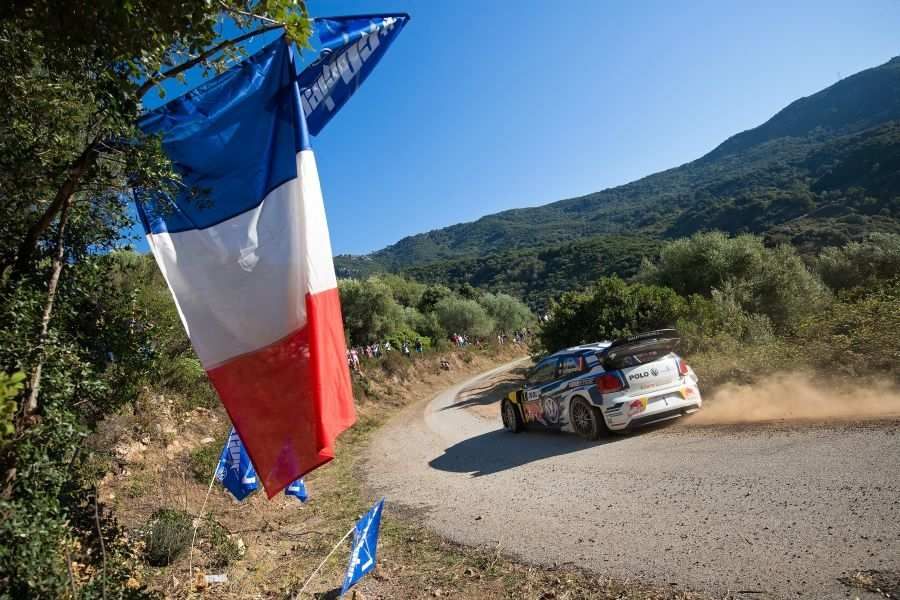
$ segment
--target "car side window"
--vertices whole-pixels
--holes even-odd
[[[534,385],[541,385],[550,381],[554,378],[557,364],[557,359],[552,359],[541,362],[537,365],[528,377],[529,384]]]
[[[568,356],[561,359],[560,364],[559,375],[563,376],[580,371],[580,360],[576,357],[572,356]]]

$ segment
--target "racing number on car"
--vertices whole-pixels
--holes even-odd
[[[530,390],[526,390],[526,401],[537,401],[540,397],[540,389],[532,389]]]

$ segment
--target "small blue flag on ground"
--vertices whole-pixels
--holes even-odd
[[[376,560],[376,555],[378,536],[384,500],[383,498],[356,523],[354,532],[351,555],[343,583],[341,597],[366,574],[375,568]]]
[[[229,437],[220,456],[216,476],[219,482],[240,502],[258,489],[258,481],[256,472],[243,444],[235,429],[232,427]]]
[[[309,497],[307,488],[303,479],[299,478],[290,484],[285,490],[285,495],[290,496],[294,496],[304,503],[308,500]]]

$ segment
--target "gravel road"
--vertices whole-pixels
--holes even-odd
[[[900,572],[900,420],[850,424],[775,424],[734,427],[692,426],[689,420],[589,443],[572,435],[532,431],[514,435],[503,431],[495,409],[484,409],[498,399],[492,388],[512,363],[454,387],[403,412],[374,437],[368,460],[369,485],[394,503],[424,511],[426,524],[446,537],[465,544],[499,546],[510,555],[541,564],[571,564],[623,579],[636,578],[677,589],[690,589],[718,596],[757,598],[882,598],[842,584],[838,578],[862,571]]]

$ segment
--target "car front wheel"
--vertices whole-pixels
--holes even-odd
[[[572,399],[570,409],[570,416],[573,429],[576,434],[585,439],[594,440],[598,439],[602,433],[606,432],[606,427],[599,410],[593,406],[586,400],[580,396]]]
[[[513,433],[519,433],[525,428],[520,414],[513,403],[506,399],[504,399],[501,404],[501,414],[504,427],[509,431]]]

